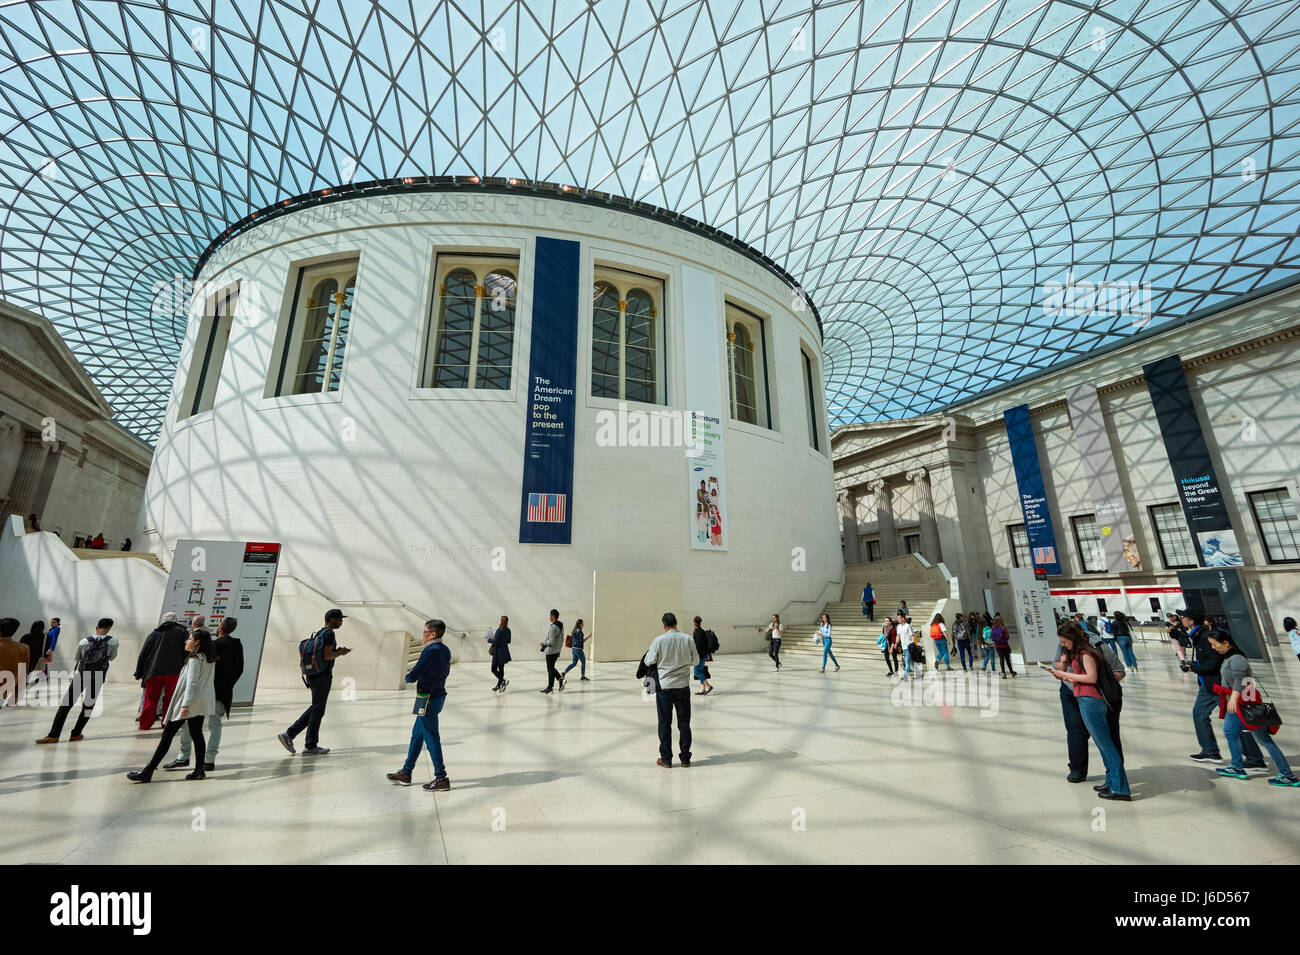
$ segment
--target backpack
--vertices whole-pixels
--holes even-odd
[[[323,634],[329,628],[325,628],[299,642],[300,666],[303,677],[317,676],[325,672],[327,668],[323,652],[325,645]]]
[[[95,671],[107,671],[109,664],[108,643],[109,637],[89,636],[87,647],[82,651],[79,669]]]
[[[1111,668],[1110,664],[1105,660],[1104,654],[1099,654],[1102,658],[1102,662],[1098,669],[1098,676],[1096,685],[1108,707],[1113,709],[1122,702],[1122,689]]]
[[[992,634],[991,627],[985,626],[981,632],[981,639],[984,645],[992,645]]]
[[[711,655],[718,652],[720,644],[716,634],[711,630],[707,630],[705,633],[709,654]]]

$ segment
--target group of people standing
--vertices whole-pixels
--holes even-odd
[[[947,671],[956,671],[951,665],[949,640],[956,644],[961,671],[965,673],[976,673],[974,647],[979,646],[983,660],[980,671],[1001,667],[1002,679],[1017,677],[1010,651],[1009,634],[1001,615],[971,611],[957,614],[950,632],[943,614],[935,614],[930,623],[928,633],[935,649],[934,669],[944,666]],[[920,634],[911,625],[911,618],[904,600],[895,615],[884,621],[876,646],[884,658],[889,677],[915,679],[918,672],[924,676],[926,661],[925,649]]]

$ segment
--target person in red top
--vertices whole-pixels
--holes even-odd
[[[101,531],[91,542],[89,547],[92,549],[105,549],[107,543]]]
[[[935,646],[935,666],[936,672],[941,663],[945,665],[948,672],[953,670],[950,664],[947,639],[947,628],[942,614],[936,614],[930,626],[929,634]]]

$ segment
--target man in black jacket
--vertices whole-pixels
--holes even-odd
[[[238,619],[225,616],[221,621],[213,646],[218,656],[214,673],[214,691],[216,708],[205,722],[203,729],[209,733],[205,755],[204,772],[215,771],[215,762],[222,736],[223,721],[230,717],[234,687],[242,675],[244,668],[244,658],[241,640],[231,636],[236,628]],[[182,733],[179,757],[164,765],[163,770],[174,770],[188,767],[192,748],[192,739],[188,733]]]
[[[695,695],[706,695],[711,692],[713,688],[710,681],[710,674],[707,664],[710,653],[707,631],[702,627],[702,618],[696,615],[693,619],[694,628],[693,633],[693,639],[700,662],[695,667],[693,673],[695,679],[701,683],[701,690]]]
[[[143,731],[149,730],[157,719],[161,697],[161,710],[165,713],[187,656],[185,645],[189,631],[178,622],[176,612],[167,612],[158,627],[146,638],[138,657],[134,677],[144,683],[145,699],[139,718],[139,728]]]
[[[1179,663],[1182,672],[1194,672],[1198,678],[1198,691],[1192,712],[1194,726],[1200,749],[1189,757],[1196,762],[1222,763],[1218,741],[1213,729],[1212,716],[1219,708],[1219,697],[1212,691],[1219,678],[1223,657],[1211,646],[1209,638],[1218,632],[1210,620],[1198,622],[1190,610],[1183,609],[1178,612],[1182,624],[1187,630],[1195,651],[1194,661]],[[1267,768],[1263,755],[1250,732],[1242,732],[1242,739],[1245,768]]]

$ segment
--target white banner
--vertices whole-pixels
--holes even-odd
[[[1052,608],[1049,582],[1044,578],[1035,578],[1033,568],[1011,568],[1009,580],[1013,597],[1014,621],[1020,636],[1025,661],[1055,662],[1060,657],[1055,618]]]
[[[186,626],[196,616],[205,616],[205,626],[215,639],[220,622],[228,615],[237,618],[238,626],[233,636],[241,640],[244,653],[244,671],[233,691],[233,703],[252,703],[269,614],[280,548],[279,543],[181,540],[177,544],[160,615],[173,610]]]
[[[691,549],[726,551],[728,536],[726,501],[724,440],[729,407],[722,393],[721,330],[719,326],[715,283],[712,273],[684,265],[683,280],[685,360],[686,379],[688,495],[686,506],[689,521]]]

